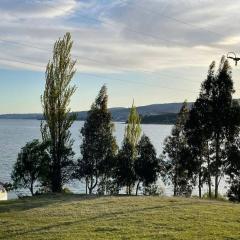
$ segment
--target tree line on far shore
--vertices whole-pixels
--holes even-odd
[[[28,188],[32,194],[42,194],[48,192],[58,193],[64,191],[64,185],[73,179],[85,182],[86,194],[115,195],[123,191],[129,195],[138,193],[140,188],[143,194],[149,195],[158,193],[157,179],[161,178],[165,183],[173,186],[173,196],[191,196],[194,186],[198,187],[199,197],[203,198],[202,189],[206,183],[208,189],[207,198],[219,198],[219,184],[221,180],[227,181],[229,186],[228,193],[228,198],[233,201],[240,201],[240,140],[239,136],[240,124],[240,108],[238,102],[231,98],[234,92],[231,69],[227,61],[223,56],[216,71],[215,61],[210,65],[207,77],[202,83],[199,95],[193,106],[189,109],[186,100],[183,104],[171,133],[165,140],[162,154],[158,157],[155,149],[148,136],[142,133],[139,115],[134,104],[130,110],[122,144],[119,148],[114,137],[114,124],[108,108],[108,100],[107,89],[104,84],[90,109],[83,127],[80,131],[82,138],[80,148],[81,156],[78,160],[74,159],[75,154],[72,149],[73,141],[71,137],[70,128],[76,119],[69,106],[72,95],[76,92],[76,87],[71,85],[71,81],[76,71],[75,67],[76,61],[71,59],[71,51],[73,43],[69,32],[63,38],[56,41],[53,51],[53,56],[46,69],[46,81],[44,93],[41,98],[43,109],[44,119],[41,123],[41,131],[42,139],[28,142],[20,151],[12,173],[12,188]]]

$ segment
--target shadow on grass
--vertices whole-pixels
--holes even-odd
[[[0,239],[12,239],[14,237],[18,237],[23,236],[27,234],[40,234],[41,232],[45,232],[50,230],[54,228],[61,228],[61,226],[69,226],[73,224],[73,222],[63,222],[65,223],[54,224],[46,226],[35,228],[28,230],[17,230],[14,232],[7,233],[6,235],[2,236],[0,236]]]
[[[21,199],[5,201],[0,202],[0,214],[3,213],[9,212],[24,211],[36,208],[46,207],[47,206],[60,203],[66,203],[80,201],[90,200],[94,200],[98,198],[102,198],[109,197],[109,196],[90,195],[80,194],[43,194],[45,195],[40,195],[32,197],[25,197]],[[185,203],[187,202],[183,203],[177,199],[171,199],[171,198],[167,201],[172,205],[170,206],[174,207],[172,203],[176,203],[177,205],[178,206],[184,204],[182,205],[190,204],[188,205],[194,204],[193,202]],[[112,197],[117,197],[119,198],[124,197],[125,199],[129,197],[131,198],[135,197],[139,197],[137,196],[118,195]],[[96,205],[102,205],[107,204],[104,202],[96,202]],[[114,203],[114,201],[108,201],[108,203]]]
[[[20,199],[14,200],[4,201],[0,202],[0,214],[2,213],[20,211],[24,211],[32,209],[37,208],[45,207],[54,204],[63,203],[76,201],[93,200],[97,198],[99,198],[99,196],[95,195],[73,194],[49,194],[45,195],[41,195],[32,197],[25,197]]]

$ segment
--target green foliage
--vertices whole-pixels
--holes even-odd
[[[177,121],[172,130],[171,135],[166,138],[164,142],[164,148],[163,152],[165,161],[162,160],[161,162],[164,167],[164,170],[162,174],[165,182],[167,183],[169,182],[173,184],[174,190],[174,196],[184,195],[189,196],[192,190],[192,186],[190,182],[192,180],[192,176],[189,163],[190,163],[189,159],[191,158],[191,153],[188,147],[187,140],[184,128],[188,117],[189,113],[186,100],[185,101],[178,115]]]
[[[144,124],[175,124],[176,122],[177,114],[175,113],[164,113],[166,114],[152,115],[146,115],[141,117],[141,123]]]
[[[143,194],[149,196],[162,196],[164,194],[164,190],[156,184],[155,183],[144,187],[144,191]]]
[[[127,188],[127,194],[131,194],[131,192],[136,180],[135,167],[134,169],[135,153],[135,149],[133,145],[126,139],[125,139],[121,148],[118,155],[117,160],[116,176],[118,185],[122,187],[126,186]]]
[[[49,156],[47,152],[47,147],[48,147],[46,143],[41,143],[37,140],[33,140],[33,141],[28,143],[23,147],[18,155],[17,160],[14,166],[13,171],[11,176],[13,181],[13,185],[14,189],[23,188],[28,188],[33,196],[34,194],[34,187],[37,181],[41,183],[48,173],[48,168]]]
[[[125,137],[128,141],[129,143],[133,145],[133,146],[135,149],[137,145],[141,134],[140,117],[135,106],[133,104],[130,110],[129,117],[128,116],[127,126],[125,130]]]
[[[105,178],[102,178],[99,183],[98,185],[97,192],[98,195],[106,195],[104,194],[111,195],[118,195],[120,190],[120,189],[115,179],[111,178],[112,179],[108,178],[109,179]]]
[[[48,64],[46,70],[46,81],[44,93],[42,97],[42,103],[44,115],[44,122],[42,122],[42,133],[44,141],[50,141],[50,148],[51,160],[49,163],[49,167],[51,172],[50,177],[51,187],[53,192],[61,192],[63,184],[67,182],[71,176],[71,172],[70,170],[73,163],[72,158],[72,145],[73,143],[69,129],[77,116],[70,114],[70,107],[69,109],[70,100],[76,89],[75,85],[70,87],[70,83],[75,73],[75,61],[71,59],[71,51],[73,43],[70,33],[66,33],[62,40],[61,38],[55,43],[53,51],[53,58]]]
[[[240,202],[240,159],[239,138],[238,141],[234,144],[229,147],[227,153],[227,157],[225,173],[229,176],[229,180],[230,188],[228,191],[228,197],[230,201],[236,201]]]
[[[240,202],[240,177],[236,178],[231,181],[230,189],[229,189],[227,194],[230,201],[236,202]]]
[[[133,104],[131,109],[129,115],[126,128],[125,129],[125,134],[121,150],[120,150],[117,158],[116,175],[117,181],[120,187],[126,186],[127,188],[127,194],[131,194],[133,188],[137,179],[136,176],[134,163],[137,157],[137,144],[138,144],[141,133],[140,118],[136,108]]]
[[[156,153],[155,149],[150,140],[146,135],[143,135],[140,140],[137,147],[138,152],[138,156],[134,162],[134,166],[136,175],[138,182],[137,188],[138,188],[140,182],[142,182],[144,186],[148,186],[153,183],[156,182],[160,168],[159,161],[156,155]],[[136,195],[138,190],[138,189],[136,189]]]
[[[68,188],[66,187],[62,189],[62,193],[65,194],[72,194],[71,190]]]
[[[185,131],[187,140],[191,153],[192,157],[188,159],[189,161],[190,170],[193,176],[193,178],[198,179],[198,183],[199,195],[200,199],[202,196],[202,187],[204,183],[208,183],[208,192],[211,199],[212,193],[212,184],[211,175],[212,177],[211,171],[212,173],[210,154],[210,150],[208,138],[209,138],[208,130],[204,128],[204,118],[207,113],[203,112],[204,108],[200,98],[198,98],[190,110],[188,119],[185,125]],[[193,181],[195,186],[197,181]]]
[[[227,60],[223,57],[216,72],[215,67],[215,61],[210,65],[207,78],[202,84],[202,85],[199,97],[193,107],[193,109],[190,113],[190,119],[194,121],[189,125],[192,132],[190,138],[191,148],[195,156],[195,160],[198,166],[195,170],[202,171],[203,169],[203,182],[205,174],[209,187],[209,192],[211,192],[211,176],[215,176],[215,198],[218,198],[218,186],[225,169],[227,161],[227,148],[234,143],[239,132],[240,120],[240,109],[237,103],[233,101],[232,96],[234,92],[231,70]]]
[[[12,183],[8,182],[7,182],[3,184],[4,189],[8,192],[14,190],[14,187]]]
[[[79,179],[85,178],[90,195],[101,177],[102,184],[106,179],[112,176],[112,173],[115,166],[115,157],[117,150],[117,146],[116,142],[115,137],[113,137],[114,126],[111,115],[107,107],[108,98],[106,85],[104,85],[101,89],[95,101],[92,105],[91,109],[88,113],[87,119],[84,124],[83,128],[81,129],[82,139],[81,151],[82,157],[78,162],[78,168],[75,175]]]

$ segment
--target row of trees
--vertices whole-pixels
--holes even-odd
[[[131,107],[122,145],[119,150],[114,135],[114,126],[111,115],[108,109],[108,98],[106,86],[102,87],[88,114],[81,132],[82,138],[82,143],[80,147],[81,155],[79,160],[74,162],[74,153],[72,149],[73,141],[71,137],[70,128],[76,118],[69,108],[70,100],[76,89],[70,83],[75,73],[75,62],[71,58],[72,39],[68,32],[63,39],[59,39],[54,45],[53,58],[47,65],[45,90],[42,99],[44,119],[41,125],[42,141],[36,140],[27,144],[20,152],[12,175],[13,182],[16,187],[28,187],[34,195],[34,186],[39,183],[41,191],[61,192],[64,185],[72,179],[84,180],[86,184],[86,193],[98,192],[100,194],[118,194],[121,189],[125,188],[127,194],[132,194],[133,190],[138,194],[139,187],[143,186],[146,191],[161,176],[164,181],[173,185],[174,189],[174,196],[185,195],[191,195],[193,187],[197,185],[199,190],[199,197],[202,197],[203,184],[207,184],[209,198],[213,197],[213,186],[215,199],[217,198],[220,180],[227,175],[230,184],[229,199],[236,200],[240,198],[240,156],[239,141],[240,109],[238,103],[231,98],[234,91],[230,67],[226,59],[222,58],[217,72],[214,61],[210,66],[207,78],[202,84],[199,96],[195,103],[190,107],[184,102],[170,136],[165,139],[163,153],[160,158],[157,158],[155,149],[147,136],[141,134],[140,118],[134,105]]]
[[[127,194],[131,194],[133,188],[137,180],[138,182],[138,187],[140,182],[147,186],[155,181],[159,172],[159,161],[156,156],[156,152],[148,137],[143,135],[139,141],[141,134],[140,119],[134,104],[130,111],[128,121],[122,146],[120,150],[118,148],[115,137],[113,136],[114,126],[111,115],[107,106],[108,98],[106,86],[103,86],[98,95],[88,114],[87,119],[81,131],[82,136],[81,153],[81,157],[78,162],[75,174],[75,178],[80,180],[85,179],[86,187],[86,193],[91,194],[96,187],[98,192],[102,194],[117,194],[122,187],[126,187],[127,191]]]
[[[136,193],[137,195],[140,184],[147,187],[156,181],[159,173],[159,160],[156,155],[156,152],[148,137],[144,135],[141,138],[140,118],[134,105],[132,107],[129,114],[128,123],[125,131],[125,135],[121,149],[118,148],[115,138],[113,134],[114,130],[111,114],[108,109],[108,98],[106,85],[102,87],[95,101],[92,105],[82,129],[81,128],[82,143],[80,147],[81,155],[77,162],[74,159],[74,153],[72,149],[73,141],[69,130],[76,118],[69,107],[70,100],[77,87],[69,85],[75,73],[75,61],[71,59],[71,50],[73,42],[68,32],[63,39],[60,39],[55,43],[53,53],[53,59],[48,63],[46,71],[46,82],[44,94],[41,98],[43,107],[44,119],[41,124],[42,140],[35,140],[26,144],[21,150],[18,156],[12,175],[12,177],[15,188],[23,187],[29,189],[33,196],[35,193],[34,188],[40,191],[61,192],[64,185],[73,179],[85,180],[86,186],[86,193],[92,194],[94,191],[100,194],[117,194],[121,188],[126,187],[127,194],[131,194],[136,182],[137,184]]]
[[[121,149],[118,148],[114,134],[114,125],[112,121],[111,114],[107,107],[107,89],[104,84],[100,91],[88,114],[87,119],[81,131],[82,139],[82,143],[80,146],[81,156],[76,163],[73,159],[74,154],[72,150],[71,146],[65,147],[60,155],[61,159],[58,173],[55,168],[57,163],[52,157],[53,151],[52,140],[43,135],[43,141],[35,140],[26,144],[20,152],[12,174],[12,178],[16,187],[28,188],[33,196],[35,193],[34,188],[46,192],[61,192],[64,184],[68,183],[70,180],[77,179],[86,183],[86,194],[91,194],[95,191],[99,194],[118,194],[121,189],[126,187],[126,193],[130,195],[136,184],[136,194],[137,196],[140,184],[145,188],[149,187],[157,180],[160,170],[160,160],[156,157],[156,152],[150,140],[147,136],[141,135],[140,118],[134,105],[131,108]],[[56,180],[60,180],[55,187]],[[61,178],[57,179],[56,174]],[[44,134],[46,130],[42,128]]]
[[[232,94],[234,93],[231,69],[227,60],[223,57],[216,72],[214,61],[210,66],[206,80],[202,83],[199,96],[194,104],[189,109],[186,102],[183,105],[178,116],[177,122],[172,130],[171,136],[166,139],[164,146],[164,154],[162,164],[165,165],[165,179],[170,179],[174,187],[174,195],[190,194],[194,186],[198,184],[199,193],[199,197],[202,198],[202,188],[205,183],[208,187],[208,197],[213,198],[213,191],[212,187],[214,187],[214,197],[218,198],[220,181],[227,176],[230,187],[228,194],[230,199],[240,200],[240,151],[239,147],[240,113],[240,108],[237,100],[232,99]]]

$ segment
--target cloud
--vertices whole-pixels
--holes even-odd
[[[230,51],[236,51],[239,40],[238,30],[240,4],[233,0],[223,1],[203,0],[199,1],[191,0],[187,1],[179,0],[140,0],[136,1],[124,0],[117,0],[109,2],[108,0],[95,0],[83,1],[67,0],[48,1],[32,0],[14,1],[2,0],[0,8],[0,13],[2,17],[0,24],[0,31],[5,33],[0,39],[0,67],[27,68],[33,70],[43,70],[48,60],[51,56],[51,50],[55,40],[64,35],[66,31],[71,31],[74,41],[73,56],[78,58],[78,71],[95,73],[100,72],[145,71],[155,72],[170,68],[191,67],[207,67],[211,61]],[[10,63],[9,59],[16,60]],[[29,65],[20,62],[32,63]]]
[[[2,0],[1,3],[0,12],[2,16],[8,20],[33,19],[38,18],[52,18],[60,16],[64,16],[73,13],[78,4],[75,0],[58,0],[54,1],[26,0],[20,0],[22,1],[16,0],[11,1],[7,0]]]

